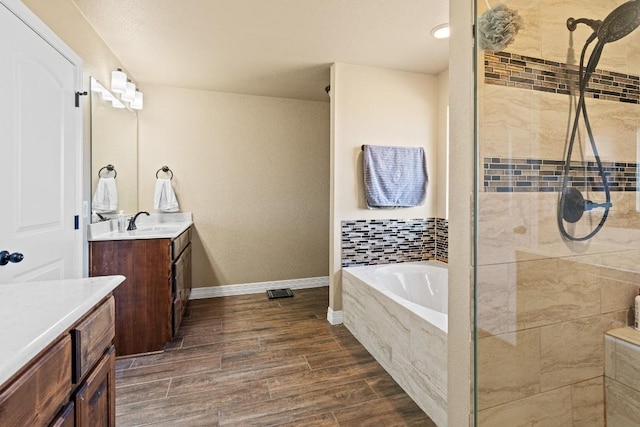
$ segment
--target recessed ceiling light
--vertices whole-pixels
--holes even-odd
[[[450,34],[450,30],[448,22],[444,24],[441,24],[435,27],[431,30],[431,36],[437,39],[441,39],[448,38]]]

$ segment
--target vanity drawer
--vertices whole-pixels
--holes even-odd
[[[71,331],[71,335],[73,344],[73,381],[76,385],[87,373],[103,355],[107,349],[111,346],[115,333],[115,304],[113,296],[103,303]]]
[[[172,241],[172,255],[171,253],[172,260],[176,260],[191,241],[191,228],[189,228],[182,233]]]
[[[72,387],[71,378],[71,340],[69,336],[65,336],[52,347],[36,358],[34,363],[7,388],[0,393],[0,426],[47,426],[67,400]]]

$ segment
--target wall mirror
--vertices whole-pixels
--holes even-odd
[[[100,176],[104,178],[115,176],[117,195],[117,208],[115,212],[122,210],[127,214],[136,213],[138,204],[137,160],[138,150],[137,144],[138,128],[137,114],[120,103],[107,89],[92,77],[91,84],[90,106],[91,110],[91,174],[92,202],[94,197]],[[99,220],[92,207],[92,222]],[[113,165],[113,171],[106,166]],[[101,214],[106,217],[113,214]]]

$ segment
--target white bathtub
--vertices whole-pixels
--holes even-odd
[[[435,261],[429,261],[344,268],[342,277],[343,291],[343,308],[344,324],[423,410],[440,426],[446,426],[447,354],[447,310],[448,294],[447,290],[448,272],[446,264]]]

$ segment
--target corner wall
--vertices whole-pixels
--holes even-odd
[[[174,173],[173,184],[182,211],[192,212],[194,221],[193,256],[193,287],[202,287],[327,276],[329,196],[329,103],[145,85],[145,107],[139,117],[139,208],[152,211],[156,170],[167,164]]]
[[[432,184],[428,187],[427,200],[423,206],[405,209],[373,210],[366,209],[362,173],[362,154],[361,146],[365,144],[395,146],[420,146],[424,148],[427,159],[427,168],[431,183],[438,176],[437,161],[438,112],[437,107],[437,78],[433,76],[338,63],[334,63],[331,69],[331,158],[330,255],[329,263],[330,277],[330,309],[334,311],[342,310],[341,279],[341,224],[343,220],[364,219],[405,219],[434,217],[436,213],[436,190]]]

